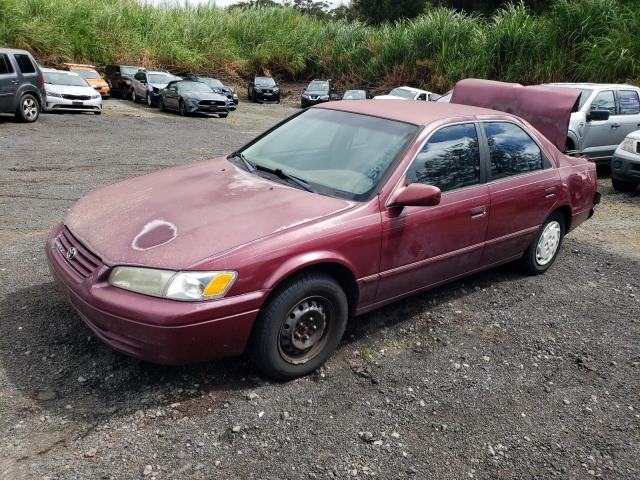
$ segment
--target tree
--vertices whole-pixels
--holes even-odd
[[[426,0],[353,0],[351,9],[352,8],[358,18],[370,24],[380,24],[386,21],[392,22],[404,18],[413,18],[421,14],[424,10],[427,3]]]
[[[321,18],[328,18],[329,16],[330,5],[327,1],[309,0],[290,0],[285,3],[304,13],[315,16]]]

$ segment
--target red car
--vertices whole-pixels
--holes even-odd
[[[121,352],[156,363],[181,364],[249,352],[259,370],[276,379],[288,379],[310,373],[324,363],[339,343],[349,316],[359,315],[406,296],[500,264],[518,260],[528,274],[543,274],[555,260],[564,235],[590,217],[598,201],[595,165],[586,159],[565,156],[551,141],[519,116],[461,104],[366,100],[327,103],[296,114],[229,156],[163,170],[95,190],[76,203],[63,223],[56,226],[46,242],[51,271],[84,322],[104,342]],[[570,107],[552,117],[537,117],[552,137],[568,125]],[[543,90],[541,101],[570,105],[571,92]]]

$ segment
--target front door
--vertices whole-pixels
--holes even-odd
[[[486,266],[512,259],[519,256],[525,251],[556,201],[556,188],[559,176],[537,143],[518,125],[508,122],[487,122],[483,124],[490,155],[489,189],[490,199],[490,217],[482,264]]]
[[[614,151],[624,138],[620,133],[619,115],[617,115],[615,96],[613,90],[605,90],[598,93],[591,102],[588,112],[595,110],[605,110],[610,112],[610,116],[608,120],[587,120],[585,123],[583,136],[581,144],[581,151],[593,159],[605,159],[611,157]]]
[[[14,102],[19,82],[17,74],[15,71],[9,58],[6,54],[0,54],[0,112],[13,112],[16,106]]]
[[[479,266],[488,223],[490,197],[481,166],[481,158],[476,123],[466,123],[442,127],[433,134],[415,158],[406,175],[406,184],[423,183],[437,186],[443,191],[440,205],[429,207],[388,208],[383,210],[382,219],[383,234],[382,239],[381,271],[378,297],[380,301],[390,299],[440,283],[472,271]]]

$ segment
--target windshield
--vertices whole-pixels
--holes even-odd
[[[275,86],[276,84],[273,78],[267,77],[257,77],[255,80],[255,85],[270,87]]]
[[[59,72],[43,72],[44,78],[46,84],[56,85],[73,86],[81,86],[85,87],[89,86],[85,80],[79,76],[74,74]]]
[[[70,69],[73,71],[73,72],[86,79],[99,79],[101,78],[99,74],[94,70]]]
[[[329,85],[327,82],[317,81],[312,81],[309,85],[306,90],[312,92],[329,92]]]
[[[395,160],[407,147],[418,131],[417,126],[376,117],[325,109],[310,109],[296,116],[243,150],[244,157],[251,163],[275,170],[279,169],[306,182],[318,193],[359,201],[365,200],[373,193],[383,177]]]
[[[121,67],[121,75],[132,76],[136,74],[140,69],[139,67]]]
[[[344,100],[355,100],[366,99],[366,92],[362,90],[352,90],[345,92],[345,93],[343,97]]]
[[[148,74],[148,77],[149,83],[156,84],[166,84],[173,80],[175,80],[175,77],[169,74],[161,73],[157,74]]]
[[[224,86],[221,81],[211,78],[203,78],[200,80],[213,88],[217,88],[224,87]]]
[[[200,82],[194,82],[189,81],[185,82],[179,82],[179,89],[184,92],[194,92],[213,93],[213,90],[209,86],[204,83]]]
[[[398,97],[406,99],[412,99],[415,97],[415,93],[409,90],[402,88],[394,88],[389,94],[389,95]]]

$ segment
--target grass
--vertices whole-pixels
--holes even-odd
[[[614,0],[557,0],[547,14],[538,16],[519,3],[510,4],[489,18],[436,8],[413,20],[373,27],[356,22],[324,21],[304,15],[290,8],[262,8],[226,11],[212,5],[168,4],[158,7],[130,0],[0,0],[0,45],[30,49],[45,65],[72,61],[99,64],[124,63],[171,69],[177,73],[195,71],[233,77],[245,77],[254,73],[269,73],[293,80],[322,76],[331,77],[346,86],[387,86],[405,83],[444,91],[463,77],[480,77],[531,84],[552,81],[639,82],[640,75],[640,15]]]

